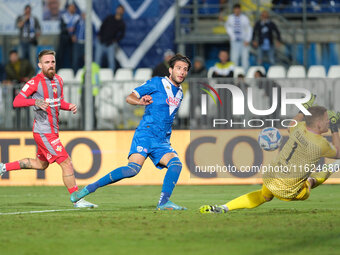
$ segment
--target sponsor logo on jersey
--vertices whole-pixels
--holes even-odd
[[[62,150],[62,146],[57,146],[56,151],[61,152]]]
[[[22,89],[23,92],[26,92],[29,87],[29,85],[27,83]]]
[[[166,103],[170,106],[175,106],[177,107],[179,105],[180,101],[180,99],[175,97],[170,97],[166,99]]]
[[[34,80],[33,79],[27,82],[27,83],[31,85],[34,85]]]
[[[60,102],[61,98],[59,97],[60,98],[56,98],[50,99],[52,98],[47,98],[44,100],[48,103],[56,103]]]
[[[49,160],[52,158],[52,155],[48,153],[47,153],[46,157],[48,161]]]
[[[141,146],[137,146],[137,152],[142,152],[143,151],[143,147]]]
[[[50,143],[53,145],[57,144],[58,142],[59,144],[60,139],[58,138],[54,140]]]

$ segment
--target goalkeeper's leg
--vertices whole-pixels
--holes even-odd
[[[322,171],[318,172],[313,172],[308,179],[312,184],[312,189],[315,188],[320,185],[328,179],[333,172],[339,170],[340,162],[340,160],[336,160],[334,163],[328,164],[328,165],[327,169],[323,169]]]
[[[274,196],[273,195],[263,184],[262,189],[255,191],[251,192],[236,198],[223,205],[219,206],[209,206],[205,205],[200,208],[201,213],[210,213],[214,212],[218,213],[230,211],[238,209],[245,209],[245,208],[249,209],[254,208],[266,202],[271,201]]]
[[[262,189],[248,193],[232,200],[227,203],[224,206],[228,209],[226,210],[230,211],[238,209],[245,209],[243,208],[251,209],[256,207],[266,202],[271,201],[274,196],[273,195],[263,184]]]

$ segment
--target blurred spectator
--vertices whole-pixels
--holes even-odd
[[[243,74],[238,74],[235,84],[237,86],[244,92],[246,92],[246,90],[249,86],[250,88],[250,85],[246,83],[245,79],[245,75]]]
[[[252,27],[250,26],[250,22],[247,16],[241,13],[241,7],[238,3],[233,6],[233,14],[229,16],[226,23],[225,22],[225,27],[230,39],[230,43],[231,61],[237,66],[242,66],[245,71],[247,71],[249,64],[249,44],[251,40],[252,32]],[[241,57],[241,62],[239,61]]]
[[[7,83],[25,83],[31,78],[35,75],[35,73],[34,69],[29,61],[25,59],[20,59],[16,50],[11,50],[9,56],[9,63],[6,64],[5,69]]]
[[[225,77],[223,78],[229,77],[233,77],[234,70],[235,66],[233,62],[229,61],[229,55],[227,51],[226,50],[222,50],[219,52],[219,56],[220,62],[218,62],[212,67],[210,68],[213,70],[212,77]]]
[[[93,117],[94,129],[96,129],[97,124],[96,111],[96,107],[95,98],[98,94],[99,93],[100,79],[99,72],[100,74],[100,67],[97,63],[93,62],[92,61],[91,68],[91,76],[92,74],[91,80],[92,88],[92,92],[93,98],[92,96],[93,113]],[[86,68],[84,65],[81,80],[81,89],[80,87],[81,98],[82,120],[83,128],[85,128],[85,88],[84,83],[85,85],[85,78]]]
[[[189,77],[192,78],[207,78],[207,70],[205,66],[205,63],[203,58],[198,56],[198,57],[195,58],[194,61],[192,70],[190,70]]]
[[[267,101],[268,106],[265,108],[268,109],[272,106],[273,102],[273,88],[277,88],[278,89],[277,96],[277,105],[276,112],[275,112],[271,115],[270,115],[266,117],[273,118],[279,118],[281,106],[281,86],[278,84],[273,80],[266,78],[266,76],[259,70],[257,70],[254,74],[255,82],[255,86],[263,91],[265,97],[261,100]]]
[[[72,34],[73,48],[73,58],[72,67],[75,73],[82,67],[84,66],[85,46],[85,32],[86,24],[85,20],[86,18],[86,14],[82,13],[80,18],[75,25],[75,30],[73,36]],[[93,41],[95,37],[95,28],[93,24],[92,29]]]
[[[169,73],[169,63],[168,63],[170,59],[174,56],[175,56],[174,52],[171,50],[169,49],[165,51],[163,57],[163,62],[159,63],[153,70],[152,77],[158,76],[162,77],[166,76],[167,78],[170,74]]]
[[[4,81],[6,79],[5,70],[4,66],[0,63],[0,82]]]
[[[6,81],[4,81],[5,84],[10,85],[24,84],[28,81],[35,75],[35,71],[30,62],[26,59],[20,59],[16,50],[12,50],[9,54],[9,63],[7,63],[5,67],[6,77]],[[25,124],[27,128],[30,126],[31,122],[30,123],[29,108],[27,107],[25,108],[16,108],[16,128],[23,127]],[[13,99],[20,91],[21,87],[17,86],[13,86],[12,93]],[[21,123],[21,119],[22,113],[26,119],[26,123]]]
[[[43,20],[59,20],[60,18],[60,0],[46,0],[44,1],[43,14]]]
[[[263,65],[263,55],[267,55],[270,64],[273,65],[275,64],[274,51],[275,51],[274,40],[274,32],[276,35],[277,41],[275,41],[277,46],[279,48],[281,39],[279,31],[275,23],[270,20],[268,11],[262,11],[261,15],[260,20],[255,23],[252,39],[252,43],[255,48],[257,48],[257,65]]]
[[[59,48],[58,58],[57,62],[58,68],[56,69],[65,68],[71,68],[73,55],[72,54],[72,50],[73,46],[72,37],[75,31],[75,26],[78,21],[79,21],[80,17],[80,15],[76,13],[76,7],[74,3],[70,3],[67,8],[67,11],[61,15],[60,23],[60,27]]]
[[[24,9],[24,14],[17,17],[16,22],[16,26],[20,32],[20,41],[19,46],[20,57],[31,61],[31,64],[35,66],[37,62],[36,57],[36,47],[38,44],[38,39],[40,35],[41,31],[40,25],[38,19],[31,15],[31,5],[26,5]]]
[[[107,57],[108,63],[110,68],[115,72],[115,53],[117,44],[125,35],[125,29],[126,25],[123,19],[124,11],[124,6],[120,5],[116,9],[116,13],[105,18],[100,28],[98,35],[98,39],[96,45],[95,62],[102,66],[101,61],[104,53]]]

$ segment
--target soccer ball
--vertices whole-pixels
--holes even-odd
[[[272,151],[278,149],[281,144],[282,137],[278,129],[273,127],[269,127],[262,129],[258,137],[258,142],[261,148],[267,151]]]

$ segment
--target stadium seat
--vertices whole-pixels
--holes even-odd
[[[340,65],[333,65],[329,68],[327,77],[330,78],[340,78]]]
[[[114,76],[113,71],[111,68],[104,68],[100,69],[99,73],[100,81],[103,82],[109,82],[114,80]]]
[[[243,67],[237,66],[236,65],[234,69],[234,73],[233,77],[236,78],[237,78],[238,75],[241,74],[245,75],[245,71],[244,71]]]
[[[248,69],[247,73],[246,78],[254,78],[254,75],[256,71],[260,71],[264,74],[266,74],[265,68],[262,66],[252,66]]]
[[[214,71],[213,67],[211,67],[208,69],[207,76],[208,78],[212,78],[213,72],[214,72],[213,69]]]
[[[300,65],[294,65],[290,66],[287,72],[287,78],[306,78],[306,71],[304,66]]]
[[[126,81],[133,80],[133,74],[132,69],[128,68],[121,68],[117,69],[114,79],[114,80],[119,81]]]
[[[115,104],[113,99],[114,95],[119,93],[113,93],[114,89],[113,85],[108,85],[110,86],[102,86],[97,97],[99,100],[97,114],[98,124],[98,128],[101,129],[111,129],[115,127],[115,123],[120,114],[119,113],[119,107]],[[119,90],[116,91],[119,92]]]
[[[281,66],[278,65],[274,66],[270,66],[268,70],[267,77],[268,78],[286,78],[286,71],[284,67],[285,66]]]
[[[76,82],[81,83],[83,71],[83,69],[79,69],[76,74],[75,79]]]
[[[326,76],[326,72],[324,66],[320,65],[313,65],[309,67],[307,75],[308,78],[325,78]]]
[[[139,81],[144,81],[149,80],[152,76],[152,69],[150,68],[138,68],[135,73],[134,80]]]
[[[69,68],[62,68],[56,73],[62,78],[64,82],[74,82],[74,78],[75,80],[73,69]]]

